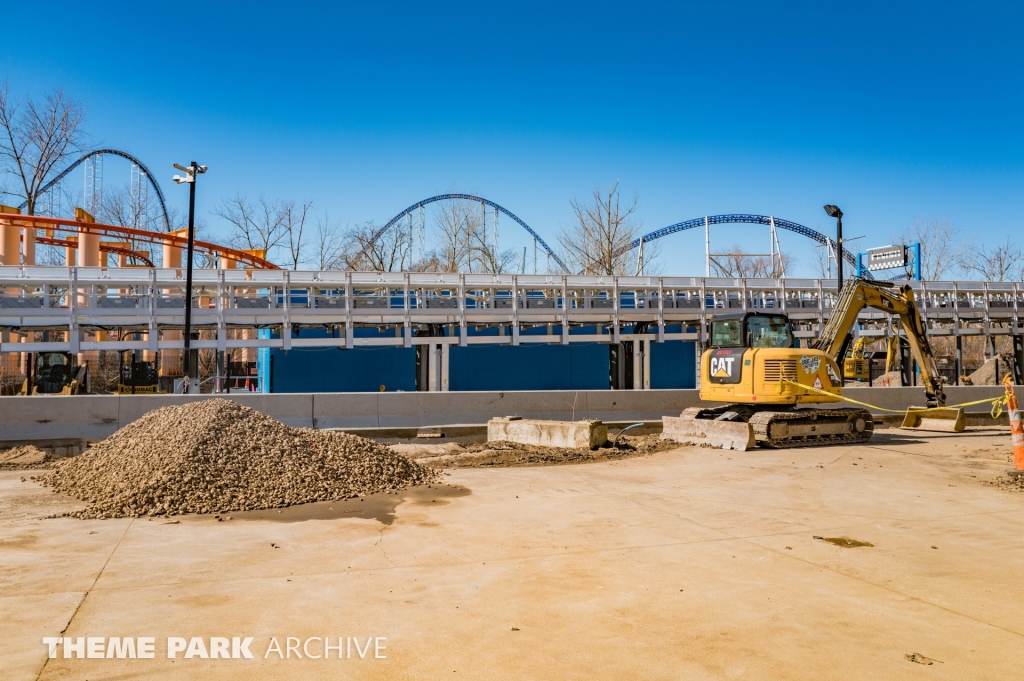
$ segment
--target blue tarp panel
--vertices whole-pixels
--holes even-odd
[[[556,390],[560,389],[601,390],[609,388],[609,350],[607,344],[586,343],[567,345],[537,345],[525,344],[517,347],[493,345],[474,345],[451,348],[449,376],[451,391],[490,390]]]
[[[673,341],[667,341],[663,343],[650,343],[651,361],[651,375],[650,388],[655,389],[691,389],[696,387],[696,371],[695,342]]]
[[[570,345],[546,344],[451,346],[449,379],[451,390],[609,390],[609,345],[602,343],[574,343]],[[387,391],[415,391],[416,355],[414,348],[362,346],[349,350],[326,348],[281,350],[259,349],[258,354],[261,390],[283,393],[314,392],[376,392],[383,384]],[[670,341],[663,343],[651,343],[651,388],[695,388],[695,343]],[[329,337],[325,329],[302,329],[301,338]],[[372,328],[359,328],[355,335],[372,337],[384,335]],[[539,327],[523,334],[547,333],[545,328]],[[260,330],[260,337],[270,337],[270,330]],[[594,332],[590,328],[573,332]]]
[[[271,379],[273,393],[336,392],[377,392],[383,384],[387,391],[415,391],[415,350],[411,348],[389,347],[357,347],[350,350],[340,350],[336,348],[310,349],[275,350],[269,351],[272,358],[273,375]]]

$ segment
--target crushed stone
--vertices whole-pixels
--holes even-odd
[[[1011,493],[1024,493],[1024,476],[1003,475],[985,483]]]
[[[420,465],[374,441],[346,433],[292,427],[245,406],[225,399],[211,399],[153,410],[76,457],[57,462],[52,471],[38,478],[44,485],[89,503],[89,507],[65,515],[82,518],[111,518],[253,510],[283,507],[304,503],[349,498],[433,482],[439,473]]]

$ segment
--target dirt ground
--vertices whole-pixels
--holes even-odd
[[[865,446],[731,452],[697,447],[550,455],[504,448],[448,470],[441,484],[366,498],[220,516],[97,520],[44,517],[82,505],[34,484],[31,471],[0,471],[0,668],[4,679],[840,679],[1019,679],[1024,665],[1024,497],[1023,486],[1000,475],[1008,468],[1009,436],[1002,428],[937,435],[886,428]],[[94,638],[101,659],[50,657],[42,637]],[[105,657],[110,637],[153,637],[153,659]],[[251,638],[252,659],[212,659],[199,655],[220,639]],[[193,651],[168,658],[168,641],[175,637]],[[425,458],[487,451],[449,448]],[[334,650],[322,657],[324,636]]]
[[[622,435],[616,444],[614,438],[603,446],[594,450],[535,446],[509,442],[487,442],[464,444],[449,442],[437,444],[404,444],[392,445],[392,449],[409,457],[422,464],[440,468],[456,468],[536,466],[587,463],[616,460],[647,455],[676,448],[678,444],[660,439],[657,434],[636,436]]]

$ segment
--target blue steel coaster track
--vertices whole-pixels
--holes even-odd
[[[564,271],[568,272],[567,266],[540,236],[521,219],[510,211],[496,203],[485,198],[469,194],[449,193],[431,197],[417,202],[405,209],[390,220],[371,237],[370,242],[373,243],[389,229],[413,211],[433,202],[448,200],[467,200],[477,202],[489,206],[511,218],[533,237],[544,250]]]
[[[43,186],[38,192],[40,196],[60,182],[70,173],[81,164],[90,158],[102,155],[115,155],[128,160],[138,166],[140,170],[144,172],[149,183],[155,191],[162,211],[165,231],[170,231],[170,220],[164,196],[160,187],[151,171],[137,158],[126,152],[114,149],[98,149],[86,153]],[[18,207],[23,210],[27,207],[27,200]]]

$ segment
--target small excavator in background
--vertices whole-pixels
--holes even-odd
[[[77,395],[86,394],[88,390],[88,364],[78,365],[73,354],[65,352],[36,352],[33,359],[29,361],[30,374],[23,383],[20,395],[48,394],[53,395]]]
[[[870,367],[865,357],[865,346],[877,339],[867,337],[859,337],[854,342],[849,355],[844,359],[844,378],[848,380],[865,381],[870,381]]]
[[[808,348],[797,348],[790,321],[784,313],[771,310],[715,315],[711,321],[710,348],[702,354],[700,396],[703,401],[720,402],[722,406],[689,408],[678,417],[663,417],[663,438],[694,444],[709,444],[742,451],[758,446],[780,448],[866,442],[873,434],[874,420],[868,409],[805,407],[801,405],[842,402],[843,381],[836,361],[847,353],[859,312],[868,307],[898,316],[922,375],[927,412],[909,410],[903,427],[959,432],[965,428],[963,409],[943,409],[946,400],[942,382],[911,287],[907,284],[897,289],[892,283],[855,279],[846,283],[819,338]]]
[[[118,382],[114,394],[164,394],[160,389],[159,369],[157,361],[150,362],[138,360],[136,350],[126,350],[119,353],[119,365]]]
[[[855,339],[849,356],[844,359],[844,379],[853,380],[870,383],[872,379],[870,372],[871,366],[865,351],[866,346],[880,339],[863,336]],[[896,359],[899,355],[899,336],[894,334],[887,337],[887,345],[885,369],[884,373],[887,374],[893,371],[896,364]]]

